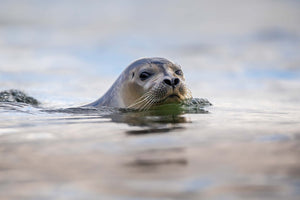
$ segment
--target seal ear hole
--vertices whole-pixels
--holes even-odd
[[[132,76],[133,79],[135,75],[135,74],[133,71]]]

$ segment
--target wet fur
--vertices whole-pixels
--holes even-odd
[[[160,84],[155,85],[152,89],[139,98],[133,103],[126,108],[131,108],[139,110],[147,110],[154,106],[155,105],[159,105],[163,104],[167,97],[168,91],[167,87],[162,83],[158,83]],[[182,99],[182,101],[186,99],[192,98],[192,95],[190,90],[184,85],[183,85],[178,89],[181,90],[181,93],[185,94]]]
[[[134,109],[139,110],[147,110],[156,105],[160,105],[166,103],[179,103],[185,100],[185,99],[192,98],[191,92],[186,86],[184,82],[184,78],[182,76],[179,86],[175,89],[173,87],[173,93],[170,93],[170,87],[161,81],[166,74],[165,66],[178,66],[171,62],[166,59],[162,58],[143,58],[145,59],[140,59],[134,62],[125,69],[112,86],[101,98],[94,102],[85,106],[90,106],[95,107],[104,106],[126,108]],[[163,75],[160,73],[155,75],[155,78],[150,80],[152,84],[150,90],[146,92],[140,91],[138,87],[136,87],[130,83],[130,78],[134,77],[135,70],[144,66],[153,67],[155,64],[157,68],[165,70]],[[169,97],[168,96],[173,94],[176,89],[176,93],[181,97],[178,99],[165,99]],[[143,93],[142,95],[138,95],[139,93]]]

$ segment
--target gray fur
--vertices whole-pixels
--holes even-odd
[[[122,84],[128,76],[129,72],[133,69],[142,65],[148,64],[152,64],[161,65],[171,63],[171,62],[164,58],[154,57],[152,58],[145,58],[139,59],[130,64],[121,74],[118,78],[106,93],[100,98],[94,102],[91,103],[84,106],[97,107],[103,106],[116,107],[120,107],[120,101],[122,101],[122,98],[119,91],[121,87]]]

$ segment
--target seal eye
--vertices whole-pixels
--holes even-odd
[[[177,70],[174,72],[178,75],[182,75],[183,74],[182,70]]]
[[[151,76],[151,74],[147,72],[142,72],[139,77],[141,77],[139,78],[143,81],[147,79]]]

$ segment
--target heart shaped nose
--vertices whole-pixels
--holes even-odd
[[[171,79],[167,78],[163,80],[164,83],[168,85],[173,87],[174,89],[180,82],[179,78],[173,78]]]

